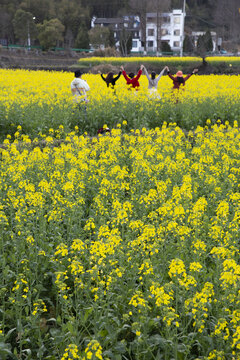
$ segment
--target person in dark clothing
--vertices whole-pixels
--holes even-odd
[[[110,88],[114,89],[114,87],[116,83],[116,82],[120,77],[122,73],[121,70],[118,75],[115,78],[113,72],[109,72],[106,77],[106,79],[101,72],[99,72],[101,75],[102,79],[106,82],[108,88],[110,85]]]
[[[187,75],[188,76],[183,77],[183,75],[182,71],[178,71],[176,74],[176,76],[171,75],[169,68],[167,66],[167,71],[168,75],[173,82],[173,100],[175,100],[176,105],[179,101],[179,90],[184,90],[185,84],[185,83],[192,75],[197,73],[198,71],[198,69],[194,69],[192,73]]]
[[[183,77],[183,75],[182,71],[179,71],[177,72],[175,77],[172,75],[171,74],[169,69],[167,66],[167,71],[168,75],[173,81],[173,87],[174,91],[175,89],[179,90],[180,89],[184,89],[185,83],[192,75],[197,73],[198,71],[198,69],[194,69],[192,73],[187,75],[186,77]]]
[[[135,74],[131,72],[127,77],[127,75],[122,65],[120,68],[125,79],[127,81],[127,85],[131,85],[130,89],[134,89],[138,90],[140,86],[139,81],[138,81],[141,75],[142,75],[143,65],[141,65],[140,70],[139,70],[137,75],[135,77]]]

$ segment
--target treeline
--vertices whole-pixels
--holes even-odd
[[[9,44],[30,45],[41,45],[43,49],[47,49],[57,46],[67,48],[77,48],[88,49],[89,47],[91,33],[89,33],[91,26],[91,20],[93,16],[100,17],[114,17],[129,14],[139,15],[141,20],[146,12],[153,12],[157,10],[163,12],[175,8],[183,8],[183,0],[2,0],[0,6],[0,43],[3,45]],[[239,30],[240,19],[239,0],[227,0],[227,7],[224,0],[186,0],[186,8],[187,12],[186,23],[186,32],[193,30],[211,30],[218,31],[224,40],[230,40],[237,44],[239,43],[240,29]],[[111,46],[115,43],[110,31],[107,45]]]

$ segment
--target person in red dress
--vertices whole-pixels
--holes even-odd
[[[134,76],[136,75],[132,72],[127,75],[125,70],[124,70],[123,66],[120,67],[120,71],[121,70],[124,77],[127,82],[127,85],[130,85],[130,89],[134,89],[138,90],[140,86],[139,79],[142,74],[143,66],[144,65],[141,65],[139,70],[136,76]]]

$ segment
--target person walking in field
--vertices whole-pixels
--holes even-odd
[[[120,71],[121,70],[124,77],[127,83],[127,85],[130,85],[129,89],[133,89],[138,90],[140,86],[139,79],[142,74],[143,66],[144,65],[141,65],[139,70],[136,76],[134,76],[136,75],[132,72],[127,75],[125,70],[124,70],[123,66],[120,67]]]
[[[152,71],[151,74],[151,78],[149,75],[147,70],[145,66],[143,68],[145,74],[146,74],[148,81],[148,90],[150,95],[154,95],[156,97],[160,99],[160,96],[157,90],[158,85],[159,81],[164,73],[165,70],[167,70],[167,66],[166,65],[157,77],[156,76],[156,72]]]
[[[72,94],[74,97],[75,102],[79,102],[83,101],[86,103],[89,101],[87,97],[87,91],[91,90],[90,89],[90,88],[86,81],[81,78],[81,77],[83,73],[79,70],[78,70],[76,71],[75,72],[75,77],[73,81],[71,83],[71,90]]]
[[[106,82],[108,88],[109,86],[112,89],[114,89],[115,85],[117,81],[120,77],[122,73],[121,70],[116,77],[114,77],[114,73],[113,72],[109,72],[106,77],[106,79],[101,72],[98,73],[100,73],[103,80],[104,81]]]

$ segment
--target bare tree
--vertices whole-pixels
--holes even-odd
[[[219,34],[223,39],[231,41],[235,43],[239,43],[240,39],[240,4],[239,0],[217,0],[217,6],[215,7],[214,18],[215,22],[217,25]]]
[[[120,50],[123,56],[127,56],[130,53],[132,45],[132,33],[124,28],[123,29],[121,32],[120,39],[119,44],[120,42]]]
[[[170,5],[170,1],[168,0],[149,0],[148,5],[148,9],[151,13],[152,12],[156,13],[156,24],[157,32],[156,36],[157,46],[157,51],[158,53],[161,49],[161,45],[162,29],[162,21],[163,19],[162,14],[165,12],[169,11]]]
[[[144,51],[146,51],[146,32],[147,18],[147,14],[148,12],[152,12],[156,14],[157,36],[156,34],[157,46],[157,51],[161,50],[160,49],[161,43],[161,31],[162,19],[161,14],[169,9],[171,2],[170,0],[130,0],[129,3],[132,13],[139,16],[143,43]]]
[[[6,39],[8,46],[8,42],[14,41],[14,33],[12,24],[11,20],[12,21],[10,14],[6,12],[2,9],[0,7],[0,38],[5,39]]]
[[[138,15],[140,20],[140,26],[142,35],[142,39],[144,50],[145,52],[146,50],[146,19],[148,8],[148,0],[130,0],[129,2],[130,8],[132,12],[134,15]]]

